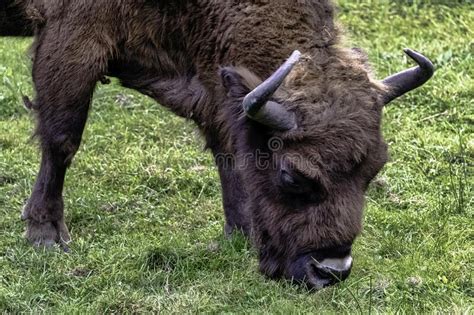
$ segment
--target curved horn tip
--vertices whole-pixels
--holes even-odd
[[[434,70],[435,70],[434,66],[430,59],[420,53],[408,48],[404,48],[404,52],[413,60],[426,72],[430,75],[430,77],[434,74]]]
[[[405,48],[404,51],[410,58],[416,62],[418,66],[406,70],[393,75],[382,81],[389,89],[389,90],[384,97],[384,103],[387,104],[399,97],[425,84],[434,74],[434,67],[432,62],[422,54],[410,49]]]
[[[298,62],[302,55],[302,54],[299,50],[295,50],[292,54],[289,59],[290,61],[290,62],[294,63]]]
[[[256,115],[280,86],[296,65],[301,58],[302,54],[299,50],[294,50],[290,56],[278,70],[269,78],[251,92],[246,95],[243,101],[243,105],[244,109],[248,116],[252,117]]]

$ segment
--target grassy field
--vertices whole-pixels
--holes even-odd
[[[438,69],[434,79],[424,87],[395,102],[385,113],[384,135],[390,146],[391,160],[368,191],[364,231],[354,246],[355,265],[351,277],[343,284],[311,294],[287,283],[268,280],[258,273],[256,253],[242,236],[238,235],[229,240],[223,237],[223,215],[218,177],[210,155],[202,150],[203,144],[192,125],[174,116],[150,100],[114,84],[98,88],[82,147],[68,175],[65,190],[66,216],[73,238],[71,253],[34,250],[23,239],[24,224],[20,220],[20,210],[31,190],[39,163],[37,145],[29,139],[35,122],[21,105],[21,93],[31,95],[30,62],[26,52],[31,39],[0,39],[0,313],[37,312],[54,313],[113,312],[118,313],[161,312],[168,313],[222,312],[235,313],[427,313],[474,313],[474,211],[473,207],[474,105],[474,6],[468,1],[430,1],[342,0],[340,17],[353,44],[366,48],[380,78],[411,65],[401,48],[412,47],[431,57]]]

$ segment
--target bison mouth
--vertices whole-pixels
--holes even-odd
[[[338,258],[329,258],[318,260],[311,254],[301,256],[296,260],[290,264],[286,277],[297,283],[301,284],[312,290],[318,290],[335,284],[345,280],[349,277],[351,270],[353,261],[350,255]]]
[[[345,280],[349,277],[352,268],[353,262],[351,254],[351,245],[334,248],[312,251],[296,256],[296,258],[288,259],[284,262],[274,257],[261,257],[260,266],[261,271],[271,279],[285,278],[297,284],[302,285],[310,290],[318,290],[338,283]]]

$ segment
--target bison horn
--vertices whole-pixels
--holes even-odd
[[[406,93],[419,87],[428,81],[434,75],[434,67],[431,61],[426,57],[421,54],[410,49],[404,49],[405,53],[419,65],[412,68],[393,75],[383,80],[384,84],[389,87],[389,91],[385,96],[385,104],[387,104]]]
[[[297,127],[295,115],[287,110],[280,104],[269,100],[290,73],[301,57],[301,53],[298,51],[294,51],[290,57],[276,72],[260,85],[247,95],[244,99],[243,104],[244,110],[248,117],[258,122],[278,130],[289,130]]]

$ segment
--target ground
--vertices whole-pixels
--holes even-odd
[[[436,76],[424,87],[396,101],[384,113],[384,134],[390,146],[391,160],[368,190],[363,232],[354,245],[354,271],[346,283],[312,294],[283,281],[268,280],[258,273],[257,254],[240,234],[229,240],[223,237],[223,215],[218,177],[210,153],[202,151],[203,143],[192,125],[174,116],[149,99],[119,87],[116,83],[98,87],[83,144],[67,177],[65,192],[66,218],[73,237],[70,254],[55,250],[44,251],[31,248],[22,237],[25,225],[20,220],[20,211],[31,190],[38,167],[39,157],[36,142],[30,139],[34,124],[31,116],[21,105],[21,94],[32,95],[29,58],[26,52],[31,39],[0,38],[0,312],[91,313],[107,312],[124,313],[154,312],[175,313],[215,312],[240,313],[369,313],[373,312],[404,313],[427,312],[469,313],[474,311],[473,267],[474,257],[473,161],[474,78],[474,8],[470,1],[400,1],[342,0],[339,14],[353,45],[365,48],[380,78],[413,64],[403,55],[402,48],[409,47],[420,51],[432,58],[437,68]]]

